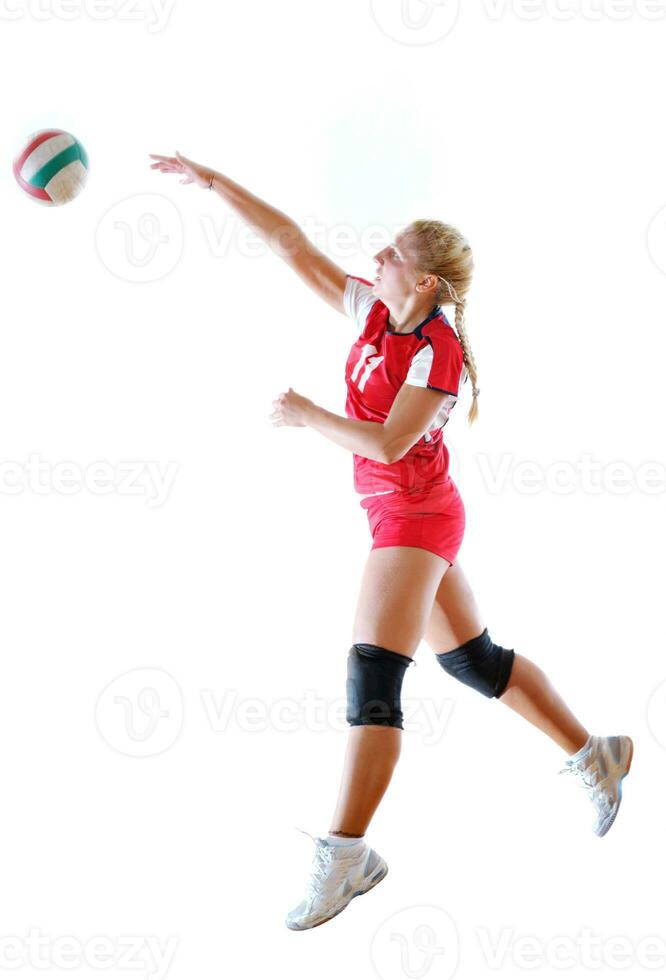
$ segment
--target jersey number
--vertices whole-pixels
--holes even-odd
[[[369,357],[370,354],[377,354],[377,348],[373,345],[367,344],[362,347],[361,355],[354,368],[351,375],[351,380],[355,382],[363,364],[367,360],[363,374],[357,386],[359,391],[363,392],[366,383],[373,370],[375,370],[384,359],[383,355],[379,355],[374,357]]]

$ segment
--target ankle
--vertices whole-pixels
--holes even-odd
[[[570,758],[577,760],[588,754],[592,747],[593,741],[593,736],[589,734],[584,743],[581,745],[571,753]]]

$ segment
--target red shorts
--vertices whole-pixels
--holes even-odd
[[[465,526],[465,511],[462,499],[452,479],[448,477],[445,483],[417,492],[411,491],[396,491],[363,497],[359,503],[367,512],[373,542],[372,549],[391,546],[404,546],[419,547],[439,555],[453,565],[462,542]]]

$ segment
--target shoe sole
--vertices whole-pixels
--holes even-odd
[[[629,755],[625,771],[618,782],[618,799],[616,808],[609,822],[602,833],[597,835],[601,838],[606,835],[611,828],[619,811],[622,798],[622,782],[629,772],[633,758],[634,748],[633,741],[629,736],[625,736],[629,739]]]
[[[317,927],[328,922],[346,909],[355,897],[366,894],[384,879],[388,873],[388,867],[386,864],[380,873],[376,874],[374,880],[372,877],[367,887],[358,890],[352,894],[349,900],[346,904],[326,918],[318,922],[311,925],[305,926],[293,925],[286,922],[287,927],[293,931],[306,931]]]

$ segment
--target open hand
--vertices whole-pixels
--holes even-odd
[[[178,151],[174,157],[153,154],[149,156],[157,162],[151,164],[151,169],[156,169],[163,173],[174,173],[183,175],[183,179],[179,183],[186,184],[194,183],[202,187],[209,187],[213,171],[183,156]]]

